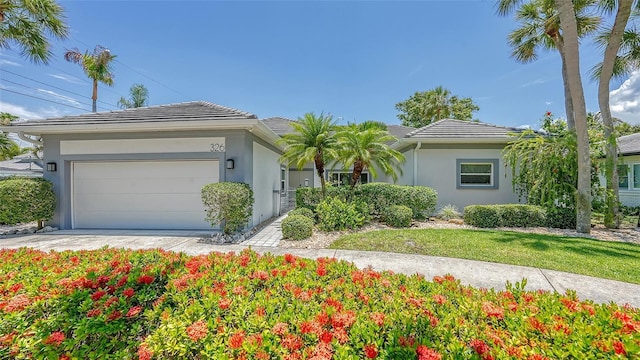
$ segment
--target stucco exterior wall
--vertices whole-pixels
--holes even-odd
[[[627,188],[620,188],[619,193],[620,197],[620,201],[622,205],[629,206],[633,207],[640,206],[640,187],[634,187],[634,177],[640,179],[640,173],[638,173],[637,168],[640,168],[640,155],[635,155],[633,156],[624,156],[622,159],[622,163],[629,166],[629,179],[629,183]],[[606,183],[604,176],[600,176],[601,183],[604,187]],[[634,164],[639,166],[634,166]]]
[[[461,212],[466,205],[480,204],[494,204],[515,203],[519,202],[518,196],[513,192],[511,181],[511,170],[505,167],[501,154],[502,145],[485,145],[479,148],[468,146],[463,148],[443,147],[423,148],[417,151],[417,185],[432,187],[438,192],[438,208],[450,204],[455,205]],[[497,159],[497,175],[494,179],[497,183],[496,188],[458,188],[458,179],[457,162],[461,159],[469,160],[478,159]],[[408,161],[405,167],[414,166]]]
[[[281,196],[280,189],[280,170],[279,153],[262,145],[257,142],[253,142],[253,148],[252,152],[253,156],[253,188],[255,200],[253,210],[253,226],[257,225],[277,214]]]

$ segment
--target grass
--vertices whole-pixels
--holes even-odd
[[[345,235],[334,242],[330,248],[340,249],[405,253],[460,258],[535,267],[561,271],[640,284],[640,245],[626,243],[601,241],[589,239],[540,234],[499,231],[448,229],[409,229],[405,230],[385,230]]]

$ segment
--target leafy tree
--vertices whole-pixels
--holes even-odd
[[[21,55],[35,63],[47,63],[52,55],[51,47],[47,35],[59,39],[65,39],[68,35],[68,28],[65,22],[62,7],[53,0],[2,0],[0,4],[0,48],[9,49],[11,44],[16,44],[20,49]]]
[[[443,119],[450,118],[467,121],[471,121],[473,116],[473,112],[478,111],[479,107],[475,104],[471,98],[460,98],[456,96],[452,96],[450,91],[440,86],[433,89],[422,92],[417,92],[408,99],[395,105],[396,109],[401,112],[398,116],[404,126],[409,126],[419,128]]]
[[[9,138],[8,134],[0,132],[0,160],[6,160],[14,158],[14,157],[28,152],[30,149],[26,148],[22,148],[13,140]],[[12,114],[4,112],[0,112],[0,125],[8,125],[12,121],[18,119],[18,117]]]
[[[121,107],[119,108],[125,109],[143,107],[148,105],[148,98],[149,94],[148,90],[144,85],[140,84],[134,84],[130,89],[130,99],[126,99],[125,97],[121,97],[117,104]]]
[[[564,40],[561,32],[559,15],[554,0],[530,0],[522,4],[522,0],[498,0],[498,15],[505,16],[514,13],[519,27],[510,33],[507,40],[512,49],[512,57],[523,64],[537,60],[539,50],[558,50],[561,57],[565,96],[565,106],[568,125],[571,130],[574,126],[573,108],[566,70],[566,61],[563,49]],[[577,0],[573,2],[576,18],[578,37],[584,37],[597,30],[600,18],[589,13],[591,6],[595,4],[596,0]]]
[[[336,147],[336,140],[333,134],[336,128],[336,124],[331,115],[325,115],[322,113],[318,116],[313,113],[307,113],[295,122],[291,123],[294,132],[283,136],[278,143],[284,146],[284,152],[280,159],[280,161],[288,165],[295,164],[300,171],[308,162],[313,162],[318,176],[320,178],[323,196],[326,195],[326,184],[324,172],[326,164],[337,157]]]
[[[116,55],[112,55],[108,49],[98,44],[94,49],[92,53],[86,52],[82,53],[76,48],[66,51],[64,55],[65,60],[75,63],[80,65],[85,73],[93,82],[92,103],[92,111],[97,112],[96,105],[98,94],[98,81],[108,86],[112,86],[113,84],[112,62],[116,57]]]
[[[390,135],[386,129],[374,122],[365,122],[361,124],[352,124],[344,128],[336,134],[338,153],[339,157],[336,160],[341,162],[345,169],[353,167],[352,175],[350,183],[352,190],[359,180],[363,171],[368,170],[375,179],[377,176],[377,169],[381,170],[386,174],[397,180],[397,172],[401,172],[400,165],[405,162],[405,158],[403,154],[391,148],[387,143],[397,140],[394,136]]]
[[[579,61],[579,34],[573,0],[555,0],[560,20],[560,26],[563,38],[562,51],[564,52],[566,68],[566,77],[569,87],[572,101],[575,125],[578,166],[578,178],[576,196],[576,230],[580,233],[590,233],[591,225],[591,162],[590,158],[586,108]]]

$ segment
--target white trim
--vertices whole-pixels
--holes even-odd
[[[75,161],[74,161],[70,163],[71,170],[70,168],[70,199],[71,203],[70,207],[71,211],[71,229],[75,229],[75,203],[74,199],[75,195],[75,186],[74,182],[75,172]]]
[[[200,138],[169,138],[137,139],[119,139],[97,140],[66,140],[60,141],[60,155],[111,154],[154,153],[186,153],[199,152],[224,151],[225,143],[225,137],[202,137]]]
[[[494,164],[489,162],[485,163],[481,162],[461,162],[460,165],[460,174],[459,172],[460,179],[459,179],[461,187],[472,186],[476,187],[477,186],[483,186],[490,187],[494,186],[494,170],[493,168]],[[483,183],[462,183],[462,176],[467,175],[479,175],[484,176],[489,175],[490,182],[489,184]],[[490,169],[489,173],[467,173],[462,171],[462,167],[465,165],[490,165]]]

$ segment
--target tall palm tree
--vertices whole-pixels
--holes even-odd
[[[560,22],[554,0],[531,0],[523,4],[521,0],[498,0],[498,15],[505,16],[514,13],[520,27],[510,33],[508,37],[509,45],[513,48],[512,55],[518,62],[527,63],[538,59],[538,50],[558,50],[561,57],[565,96],[565,107],[568,127],[571,131],[575,128],[574,113],[567,77],[565,55],[563,51],[563,38],[560,28]],[[600,18],[589,13],[596,0],[577,0],[573,2],[576,17],[578,36],[583,37],[596,31],[600,22]]]
[[[402,173],[400,165],[404,163],[405,159],[404,155],[391,147],[387,144],[398,139],[388,133],[386,129],[373,122],[366,122],[361,124],[352,124],[344,128],[336,134],[339,158],[338,159],[346,169],[353,167],[352,175],[350,184],[353,189],[359,180],[363,171],[368,170],[375,179],[378,175],[377,169],[382,170],[385,174],[390,176],[396,181],[398,172]]]
[[[130,89],[130,99],[123,98],[122,96],[118,102],[119,106],[124,109],[143,107],[148,105],[148,98],[149,94],[148,90],[144,85],[140,84],[134,84]]]
[[[579,53],[579,34],[573,0],[556,0],[563,40],[562,50],[565,56],[567,80],[570,90],[574,110],[575,132],[577,138],[578,160],[578,181],[576,195],[576,230],[580,233],[590,233],[591,225],[591,168],[586,107],[580,70]]]
[[[605,174],[607,191],[605,200],[607,207],[605,215],[605,226],[609,228],[616,228],[620,227],[619,198],[619,186],[617,166],[617,148],[614,123],[611,113],[609,88],[611,79],[615,75],[621,75],[625,70],[618,59],[618,54],[623,44],[626,29],[632,10],[634,0],[619,0],[615,2],[603,1],[602,7],[607,14],[613,12],[617,3],[617,9],[613,25],[610,30],[597,39],[604,45],[604,59],[595,72],[598,77],[598,99],[606,142],[605,151]],[[625,53],[628,67],[633,60],[629,58],[629,51]],[[632,34],[631,38],[637,38],[637,34]]]
[[[451,113],[451,92],[447,89],[446,89],[441,86],[439,86],[427,92],[427,96],[428,100],[426,104],[426,115],[438,121],[450,117]]]
[[[280,159],[281,162],[285,163],[289,166],[294,163],[300,171],[309,162],[313,162],[317,173],[320,179],[323,196],[326,195],[325,166],[328,162],[336,158],[337,154],[335,147],[336,141],[334,134],[336,124],[331,115],[324,115],[322,112],[318,117],[313,113],[307,113],[296,121],[290,124],[294,131],[293,133],[283,135],[282,139],[278,140],[278,143],[284,146],[284,152]]]
[[[64,55],[65,60],[75,63],[80,65],[87,76],[93,81],[92,104],[92,111],[97,112],[96,105],[98,95],[98,81],[108,86],[112,86],[113,84],[112,62],[116,57],[116,55],[112,55],[108,49],[98,44],[94,49],[92,53],[87,52],[82,53],[76,48],[66,51]]]
[[[68,35],[68,28],[65,22],[62,7],[53,0],[41,0],[37,1],[25,0],[1,0],[0,5],[0,48],[9,49],[12,42],[21,48],[21,55],[36,63],[47,63],[52,55],[51,47],[47,35],[60,39],[65,39]]]

